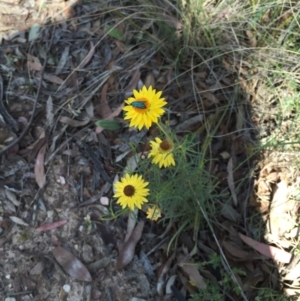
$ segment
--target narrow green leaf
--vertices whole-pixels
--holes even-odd
[[[102,120],[98,120],[95,124],[98,126],[108,130],[117,130],[121,128],[121,124],[118,121],[114,120],[110,120],[104,119]]]
[[[116,39],[123,41],[125,40],[125,38],[122,32],[120,31],[116,28],[109,25],[105,25],[104,28],[107,33],[107,34]]]

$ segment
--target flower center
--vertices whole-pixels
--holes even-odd
[[[125,195],[129,197],[133,196],[135,192],[135,188],[131,185],[126,185],[128,186],[125,186],[123,191]]]
[[[164,152],[166,152],[171,151],[173,146],[172,145],[169,141],[165,140],[161,142],[160,145],[160,149]]]

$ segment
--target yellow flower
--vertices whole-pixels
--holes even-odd
[[[151,141],[150,144],[152,148],[148,156],[148,158],[153,157],[152,162],[159,165],[159,168],[166,167],[173,165],[175,166],[175,164],[173,152],[173,143],[168,140],[163,141],[159,138],[155,138],[156,141]]]
[[[134,97],[128,98],[125,102],[127,105],[122,109],[127,112],[124,118],[125,120],[130,119],[130,127],[137,127],[140,131],[144,125],[148,130],[153,123],[157,123],[160,116],[164,114],[165,111],[162,107],[166,105],[167,103],[164,98],[160,98],[162,91],[156,92],[151,85],[148,89],[144,85],[140,91],[133,90]]]
[[[142,177],[136,174],[131,176],[127,174],[119,181],[114,184],[115,192],[114,197],[118,199],[117,203],[121,205],[124,210],[127,206],[130,210],[134,210],[135,207],[141,209],[141,206],[148,201],[145,197],[149,194],[149,189],[145,188],[150,183],[144,181]]]
[[[153,206],[148,208],[147,213],[146,211],[147,216],[146,218],[151,220],[156,221],[161,217],[161,211],[159,207],[155,205]]]

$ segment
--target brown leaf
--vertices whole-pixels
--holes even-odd
[[[228,174],[227,179],[228,183],[232,196],[234,203],[234,204],[236,207],[238,202],[235,190],[235,186],[233,174],[233,161],[232,157],[231,157],[228,162],[227,169]]]
[[[61,116],[59,119],[60,122],[67,124],[73,127],[79,127],[84,126],[89,123],[90,120],[89,119],[81,121],[75,120],[72,119],[66,116]]]
[[[206,105],[218,104],[220,102],[218,98],[213,94],[211,92],[205,91],[200,93],[202,94],[201,95],[202,97],[207,99],[208,101],[209,99],[209,103]]]
[[[134,211],[130,211],[128,215],[127,230],[126,236],[124,242],[125,242],[130,238],[135,227],[137,221],[138,209],[136,208],[135,207]]]
[[[57,75],[61,73],[68,59],[69,55],[69,51],[70,47],[68,46],[67,45],[62,53],[61,57],[56,68],[55,73]]]
[[[62,85],[64,82],[64,80],[63,80],[59,77],[55,75],[44,73],[43,78],[53,83],[58,85]]]
[[[256,37],[251,31],[247,30],[246,33],[247,36],[249,40],[250,44],[250,46],[254,48],[255,47],[257,46],[257,41]]]
[[[66,272],[72,277],[78,280],[88,282],[94,281],[93,280],[89,272],[85,266],[84,266],[80,260],[79,260],[72,254],[63,248],[58,246],[52,251],[55,258]]]
[[[30,161],[34,159],[37,155],[43,145],[47,142],[48,136],[48,134],[46,137],[40,138],[40,139],[36,141],[31,145],[19,152],[19,153],[24,155],[29,154],[29,159]]]
[[[292,256],[293,255],[283,250],[276,247],[261,243],[250,238],[240,233],[239,234],[240,238],[248,245],[253,248],[260,253],[268,257],[280,262],[285,263],[289,263],[291,259]]]
[[[40,232],[55,229],[67,223],[67,220],[62,220],[55,222],[51,223],[47,223],[40,226],[41,227],[36,228],[36,230]]]
[[[30,271],[30,275],[41,275],[41,274],[44,269],[44,263],[41,261],[37,263]]]
[[[97,113],[103,118],[105,118],[112,114],[110,107],[107,102],[107,92],[109,84],[110,83],[105,83],[102,88],[101,92],[101,96],[100,99],[101,105],[99,106],[97,106]]]
[[[152,86],[153,88],[155,85],[155,80],[154,76],[152,72],[149,72],[146,77],[145,80],[144,84],[145,84],[146,87]]]
[[[41,71],[42,69],[42,65],[37,57],[33,56],[29,54],[27,56],[28,61],[27,62],[29,68],[36,71]]]
[[[233,246],[231,243],[224,241],[223,244],[222,244],[227,251],[228,252],[235,257],[245,260],[249,257],[250,253],[248,252],[237,248],[237,246]]]
[[[142,233],[144,225],[144,221],[140,221],[133,231],[132,234],[128,240],[124,245],[120,251],[117,261],[116,265],[116,269],[121,269],[123,268],[131,262],[134,256],[135,252],[135,248],[138,241],[140,240]]]
[[[90,41],[90,50],[89,52],[80,65],[81,68],[85,67],[90,61],[95,52],[95,47],[92,41]]]
[[[43,188],[46,182],[46,177],[44,171],[44,161],[47,144],[44,144],[39,151],[39,152],[36,159],[34,170],[35,178],[38,185],[41,189]]]
[[[132,95],[133,89],[135,89],[136,88],[138,83],[140,79],[141,73],[139,69],[136,69],[133,75],[132,76],[130,81],[128,85],[125,90],[125,95],[127,96],[128,94],[128,96]]]
[[[269,215],[269,221],[271,233],[276,237],[278,236],[282,236],[293,228],[295,223],[290,216],[289,212],[293,210],[294,205],[294,201],[289,198],[289,188],[285,180],[283,180],[278,183],[273,196],[270,208]]]
[[[197,288],[201,289],[205,289],[206,287],[206,283],[205,285],[204,279],[200,274],[198,269],[195,263],[189,262],[180,262],[179,265],[182,269],[188,276],[189,278]]]
[[[125,53],[126,51],[126,45],[122,42],[118,40],[114,40],[114,42],[118,48],[122,53]]]

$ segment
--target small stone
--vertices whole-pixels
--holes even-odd
[[[71,289],[70,285],[66,284],[63,286],[63,290],[67,293],[69,293]]]
[[[51,210],[47,211],[47,217],[50,218],[54,215],[54,210]]]
[[[93,250],[91,246],[87,244],[85,244],[84,246],[83,244],[82,252],[82,256],[83,260],[85,263],[89,263],[93,261],[94,259]]]
[[[103,205],[108,206],[109,204],[109,198],[107,197],[101,197],[100,199],[100,203]]]
[[[10,276],[9,274],[5,276],[6,279],[10,279],[11,278],[11,274]]]
[[[12,297],[9,297],[4,300],[6,301],[16,301],[16,298]]]

